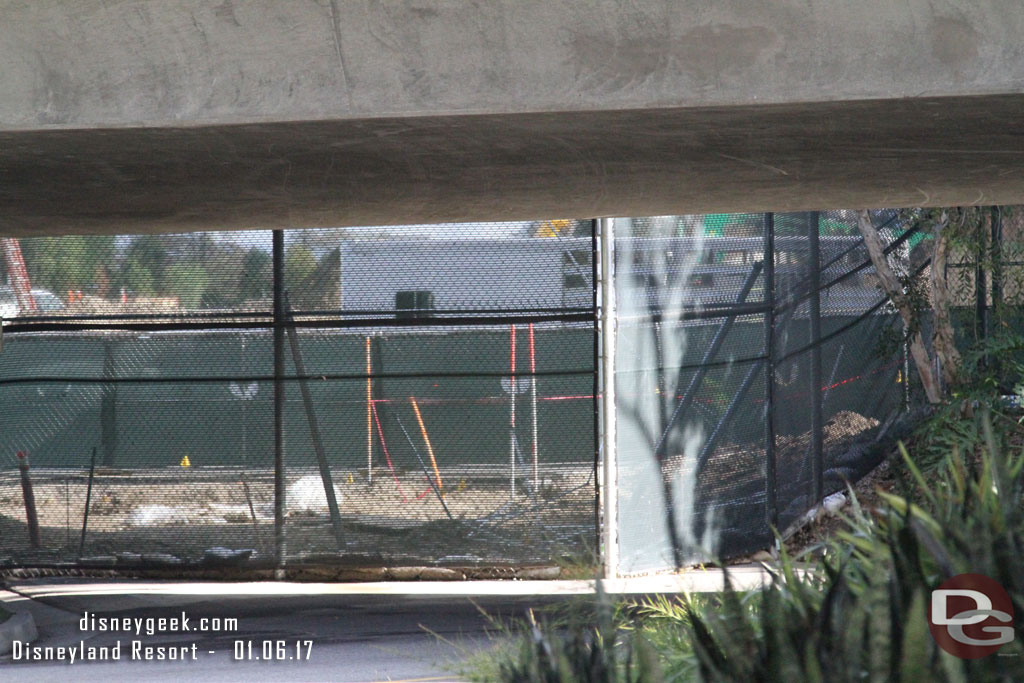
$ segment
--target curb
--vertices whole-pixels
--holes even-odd
[[[33,641],[38,638],[38,632],[32,614],[27,611],[16,612],[16,613],[0,625],[0,657],[7,655],[12,651],[14,641]]]

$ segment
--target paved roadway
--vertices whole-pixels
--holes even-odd
[[[568,600],[593,598],[593,584],[581,581],[555,581],[356,584],[238,583],[191,583],[66,579],[39,579],[8,582],[9,591],[0,591],[0,599],[6,607],[33,612],[40,634],[36,647],[78,646],[84,639],[87,648],[123,644],[120,662],[17,662],[10,657],[0,658],[0,680],[63,681],[72,675],[76,683],[122,680],[219,682],[224,681],[462,681],[466,657],[501,642],[489,618],[501,620],[524,616],[526,609]],[[81,617],[86,612],[132,619],[173,618],[185,611],[194,630],[203,618],[237,618],[238,631],[167,633],[152,635],[79,629]],[[608,584],[609,592],[643,593],[717,589],[722,584],[720,575],[710,570],[672,577]],[[134,639],[144,647],[187,648],[187,661],[133,661],[130,657]],[[285,661],[262,660],[262,641],[285,641]],[[739,569],[734,572],[734,583],[747,586],[763,580],[757,569]],[[253,660],[235,660],[236,640],[247,657],[251,641]],[[191,662],[191,645],[195,644],[196,660]]]

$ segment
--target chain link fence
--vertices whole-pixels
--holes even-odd
[[[783,532],[819,501],[870,471],[896,434],[906,434],[905,370],[900,346],[886,351],[879,342],[898,321],[877,284],[852,211],[783,214],[717,215],[619,221],[616,248],[616,345],[617,467],[619,572],[631,575],[715,558],[740,556],[773,544],[772,526]],[[876,211],[871,214],[895,266],[906,262],[896,256],[916,231],[906,217],[896,211]]]
[[[5,261],[0,288],[0,563],[11,566],[215,567],[475,565],[487,567],[597,562],[602,538],[614,540],[619,574],[636,574],[764,548],[823,498],[870,471],[893,439],[906,434],[918,396],[900,339],[898,319],[881,292],[851,211],[782,214],[738,214],[618,219],[614,220],[615,448],[612,489],[601,491],[601,325],[598,220],[119,236],[69,236],[22,239],[18,245],[30,290]],[[985,225],[981,248],[955,250],[949,267],[959,334],[981,336],[996,325],[1017,325],[1024,268],[1019,214],[998,212]],[[924,236],[908,212],[874,211],[871,216],[900,275],[928,269],[914,251]],[[601,520],[600,496],[615,496],[616,518]]]
[[[0,538],[0,557],[16,565],[202,566],[233,561],[255,567],[340,562],[347,566],[444,565],[517,565],[592,560],[596,545],[595,489],[595,356],[592,222],[548,222],[289,231],[284,237],[277,281],[283,310],[275,317],[275,259],[271,232],[24,239],[20,245],[31,281],[35,310],[24,306],[5,324],[0,366]],[[27,516],[21,473],[28,467],[37,534]]]

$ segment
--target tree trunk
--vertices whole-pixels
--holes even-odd
[[[930,273],[930,301],[933,311],[933,346],[941,366],[943,378],[948,388],[955,386],[958,380],[958,370],[960,366],[961,358],[955,346],[954,333],[949,314],[949,297],[946,270],[949,247],[948,233],[944,229],[946,221],[944,219],[935,234]]]
[[[880,239],[867,210],[857,211],[858,227],[862,235],[868,253],[884,292],[897,309],[907,330],[911,329],[913,312],[904,292],[901,284],[889,265]],[[941,403],[941,394],[932,372],[930,359],[922,341],[921,334],[917,331],[910,340],[910,350],[920,377],[928,401],[932,404]]]

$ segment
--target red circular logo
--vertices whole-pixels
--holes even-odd
[[[965,659],[975,659],[993,654],[1003,645],[1014,640],[1014,613],[1011,599],[1004,588],[997,582],[986,576],[978,574],[960,574],[945,581],[932,593],[928,606],[928,621],[932,636],[941,648],[952,655]]]

